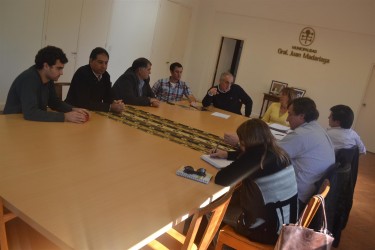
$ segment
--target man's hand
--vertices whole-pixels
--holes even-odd
[[[190,106],[197,108],[198,108],[198,103],[194,101],[192,102],[190,102]]]
[[[225,142],[233,146],[237,146],[239,142],[239,138],[238,138],[237,134],[233,133],[224,133],[224,142]]]
[[[217,87],[215,87],[211,88],[208,92],[209,97],[210,96],[213,96],[218,94],[218,91]]]
[[[69,122],[78,123],[83,123],[89,120],[90,116],[90,112],[88,110],[79,108],[73,108],[71,112],[64,113],[64,120]]]
[[[150,105],[153,107],[159,107],[160,103],[158,99],[154,98],[150,98]]]
[[[110,111],[116,113],[122,113],[124,110],[125,109],[125,105],[122,100],[114,100],[112,104],[110,106]]]

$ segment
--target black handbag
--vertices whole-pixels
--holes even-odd
[[[325,208],[324,199],[321,195],[316,195],[320,200],[323,213],[323,221],[321,229],[318,232],[308,228],[301,226],[301,219],[307,210],[307,206],[304,210],[302,215],[296,224],[283,225],[274,250],[298,250],[302,249],[306,250],[315,249],[331,249],[332,244],[334,239],[327,229],[327,222]]]

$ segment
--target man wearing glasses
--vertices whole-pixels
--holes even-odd
[[[250,116],[252,109],[253,102],[249,95],[238,85],[233,83],[234,78],[232,74],[228,72],[223,72],[220,77],[219,84],[209,89],[206,95],[202,101],[202,105],[205,107],[210,106],[212,103],[214,107],[221,109],[238,114],[242,115],[241,111],[242,105],[245,105],[245,116]]]

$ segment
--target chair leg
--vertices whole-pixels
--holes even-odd
[[[2,199],[0,196],[0,242],[1,250],[8,250],[8,246],[6,232],[5,224],[4,211]]]
[[[223,246],[223,242],[222,242],[218,240],[216,244],[215,250],[222,250]]]

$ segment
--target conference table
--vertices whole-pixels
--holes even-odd
[[[0,194],[6,207],[28,224],[62,249],[138,249],[187,218],[197,208],[204,206],[224,193],[228,189],[213,183],[213,178],[207,185],[177,176],[175,171],[182,166],[205,167],[209,173],[216,174],[216,169],[200,159],[201,152],[140,130],[109,118],[104,115],[93,112],[89,121],[83,124],[38,122],[25,120],[21,114],[9,115],[0,115]],[[170,105],[162,102],[159,108],[149,107],[134,107],[137,109],[220,136],[227,131],[234,132],[237,127],[248,118],[224,111],[211,108],[207,111],[199,111],[186,105]],[[211,115],[215,111],[231,116],[227,119]]]

